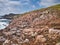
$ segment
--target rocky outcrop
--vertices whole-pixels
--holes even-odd
[[[12,13],[8,14],[3,15],[5,16],[0,16],[4,19],[8,19],[12,20],[14,17],[15,16],[19,15],[20,14],[15,14]]]
[[[34,11],[23,14],[19,16],[17,17],[19,18],[15,17],[14,18],[8,27],[3,30],[0,31],[2,31],[0,37],[5,40],[2,40],[2,41],[1,45],[57,45],[57,44],[60,40],[60,35],[58,31],[59,30],[60,32],[60,29],[54,27],[54,24],[56,26],[60,26],[60,25],[56,25],[59,24],[60,24],[59,18],[60,19],[57,11],[60,11],[60,10],[50,9],[46,9],[42,10]],[[51,33],[51,28],[53,28],[52,31]],[[56,32],[58,33],[55,33]],[[1,37],[2,36],[4,37]]]

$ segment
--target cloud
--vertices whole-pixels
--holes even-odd
[[[21,8],[24,8],[24,4],[25,6],[29,6],[29,4],[30,0],[0,0],[0,15],[2,15],[12,13],[21,13]]]
[[[19,1],[15,1],[5,0],[0,0],[0,15],[3,15],[9,13],[19,13],[21,11],[16,8],[15,7],[15,6],[19,6],[20,4],[20,2]]]
[[[36,8],[36,6],[34,5],[32,5],[32,8]]]
[[[0,0],[0,15],[2,15],[12,13],[24,13],[24,12],[36,9],[44,7],[46,7],[56,4],[60,3],[60,0]]]
[[[60,3],[59,0],[40,0],[42,1],[38,2],[40,6],[47,7],[52,5],[59,4]]]
[[[20,5],[20,2],[16,1],[11,1],[7,4],[14,5]]]

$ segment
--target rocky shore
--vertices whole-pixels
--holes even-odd
[[[60,10],[51,9],[47,10],[49,9],[45,9],[43,10],[41,12],[41,10],[29,12],[29,13],[22,14],[22,15],[14,18],[8,27],[0,31],[0,45],[60,45],[60,20],[59,16],[60,14]]]

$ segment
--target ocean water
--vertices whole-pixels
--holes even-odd
[[[9,24],[10,20],[6,19],[0,19],[0,30],[6,28]]]

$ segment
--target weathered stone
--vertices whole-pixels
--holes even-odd
[[[12,31],[16,31],[18,29],[16,27],[11,29]]]
[[[56,43],[56,45],[60,45],[60,41],[59,43]]]
[[[5,41],[6,39],[2,36],[0,36],[0,41]]]
[[[32,35],[33,33],[33,29],[31,28],[27,29],[25,29],[24,28],[23,33],[27,35]]]
[[[19,33],[22,31],[18,30],[15,32]]]
[[[49,33],[60,33],[60,30],[55,29],[51,28],[50,30],[49,28]]]
[[[16,33],[16,35],[20,35],[20,33]]]
[[[2,44],[5,45],[11,43],[9,42],[11,41],[7,39],[8,40],[4,40],[6,41]]]
[[[20,45],[18,44],[12,43],[11,45]]]
[[[36,43],[41,42],[45,42],[46,40],[46,38],[42,35],[37,35],[35,42]]]
[[[29,41],[29,39],[25,39],[24,42],[24,43],[28,43]]]
[[[8,32],[3,32],[6,36],[11,35],[17,32],[15,31],[10,31]]]
[[[33,37],[37,36],[37,32],[34,33],[30,35],[32,36]]]

